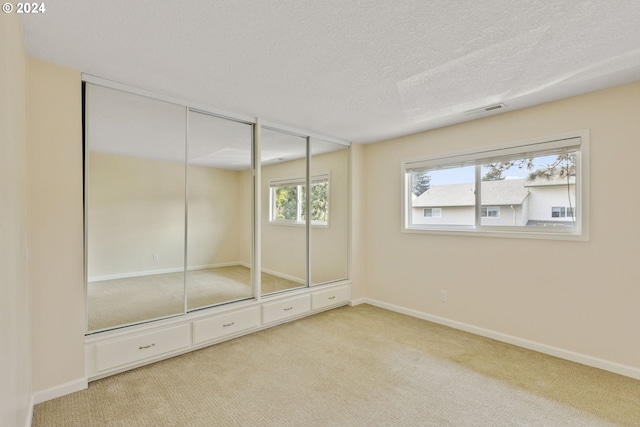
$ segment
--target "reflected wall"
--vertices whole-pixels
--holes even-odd
[[[349,200],[349,148],[344,145],[315,138],[310,138],[310,183],[311,187],[310,208],[311,225],[309,242],[310,260],[310,272],[311,286],[346,279],[348,275],[348,238],[349,216],[348,204]]]
[[[263,295],[307,286],[307,232],[304,201],[306,196],[304,191],[307,173],[307,138],[263,127],[260,136],[261,197],[261,289]]]
[[[172,104],[94,85],[86,85],[86,199],[88,319],[88,330],[98,330],[184,313],[184,296],[185,148],[186,119],[184,109]]]
[[[188,209],[187,234],[187,271],[186,275],[187,309],[191,310],[252,297],[253,291],[251,276],[251,234],[244,231],[251,230],[251,174],[246,172],[252,169],[252,125],[189,110],[188,117],[187,205]]]

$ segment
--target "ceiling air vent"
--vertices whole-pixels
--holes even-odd
[[[480,108],[467,111],[463,114],[470,116],[490,113],[498,111],[506,108],[505,104],[499,103],[501,104],[496,104]]]

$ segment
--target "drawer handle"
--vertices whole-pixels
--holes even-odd
[[[289,311],[293,309],[292,305],[291,307],[285,308],[284,307],[284,311]]]
[[[223,327],[227,327],[232,326],[236,323],[234,322],[230,322],[232,323],[224,324],[223,323]]]
[[[139,350],[147,349],[152,347],[155,346],[155,343],[150,344],[145,346],[141,346],[140,345]]]
[[[335,299],[335,295],[330,297],[327,299],[331,300]]]

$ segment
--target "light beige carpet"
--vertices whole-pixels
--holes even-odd
[[[88,330],[93,331],[180,314],[184,312],[184,272],[179,272],[118,279],[95,282],[91,282],[88,287]],[[251,269],[240,265],[187,271],[187,292],[188,310],[200,308],[251,297],[252,293],[251,280]],[[266,273],[261,274],[263,293],[270,293],[302,286],[302,284]]]
[[[91,383],[89,389],[37,405],[34,412],[33,426],[437,426],[640,426],[640,381],[563,360],[366,305],[336,309]]]

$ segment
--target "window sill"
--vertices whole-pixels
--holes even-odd
[[[470,227],[457,229],[441,228],[408,228],[402,227],[401,233],[416,234],[447,235],[452,236],[473,236],[477,237],[506,238],[531,239],[552,240],[581,241],[589,241],[588,233],[583,230],[583,233],[571,232],[554,231],[548,230],[544,232],[540,230],[530,231],[520,231],[512,229],[506,230],[498,230],[494,228],[488,229],[487,228],[479,229]]]
[[[306,223],[304,222],[286,221],[273,221],[269,220],[269,225],[287,226],[298,227],[302,227],[300,228],[306,227]],[[311,223],[312,228],[329,228],[329,224],[327,223],[315,223]]]

